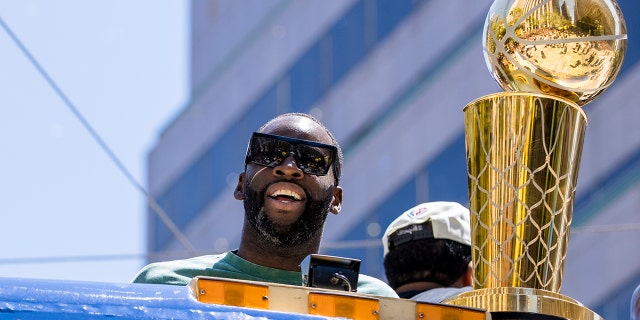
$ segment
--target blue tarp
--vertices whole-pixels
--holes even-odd
[[[11,278],[0,278],[0,319],[94,319],[99,318],[122,319],[328,319],[324,317],[218,305],[201,303],[197,301],[188,286],[157,285],[153,284],[112,283]]]

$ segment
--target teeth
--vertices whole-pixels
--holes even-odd
[[[287,196],[291,197],[295,200],[300,201],[298,200],[302,200],[302,198],[299,194],[294,192],[290,190],[280,189],[281,190],[277,190],[271,194],[271,197],[283,196]]]

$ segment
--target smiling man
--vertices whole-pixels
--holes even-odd
[[[299,113],[288,113],[272,119],[252,134],[247,151],[244,172],[240,174],[234,194],[236,199],[243,201],[245,211],[243,228],[239,249],[218,255],[209,255],[180,260],[153,263],[145,267],[136,275],[133,282],[185,285],[195,276],[209,276],[278,283],[292,285],[300,285],[302,278],[300,267],[302,260],[310,254],[318,253],[324,225],[328,213],[339,214],[342,202],[342,188],[338,185],[343,161],[342,151],[334,137],[324,125],[310,115]],[[381,280],[361,274],[358,279],[357,292],[381,296],[397,297],[395,291]]]

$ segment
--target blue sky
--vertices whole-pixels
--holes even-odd
[[[117,282],[128,282],[144,263],[146,210],[144,195],[123,174],[73,113],[21,51],[4,29],[0,29],[0,206],[2,221],[0,228],[0,277],[12,277]],[[54,81],[136,180],[146,188],[146,158],[162,128],[182,109],[187,100],[189,42],[188,37],[188,1],[172,0],[100,0],[94,1],[72,0],[0,0],[0,17]],[[121,259],[103,259],[117,255]]]

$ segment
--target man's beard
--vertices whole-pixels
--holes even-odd
[[[284,247],[290,247],[308,242],[313,236],[323,228],[332,200],[332,194],[330,191],[323,199],[317,200],[308,197],[304,213],[299,219],[285,230],[280,231],[276,224],[270,219],[264,211],[264,198],[267,186],[260,193],[245,183],[245,196],[244,203],[245,213],[251,226],[268,241],[275,246]]]

